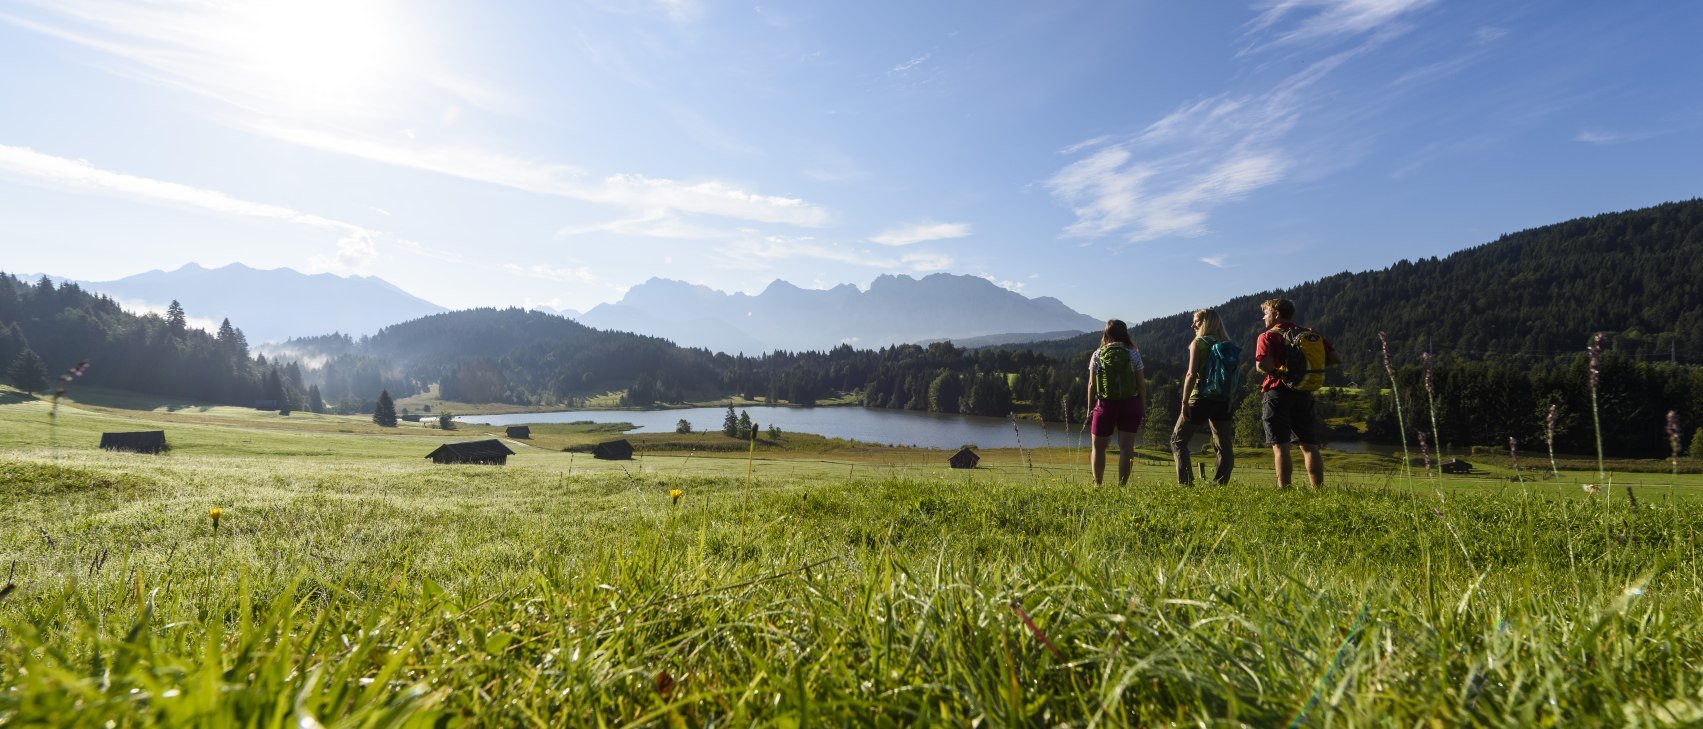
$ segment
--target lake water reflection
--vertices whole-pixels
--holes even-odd
[[[982,448],[1016,447],[1018,435],[1010,420],[1001,418],[854,407],[797,408],[756,406],[744,408],[762,430],[773,424],[785,432],[798,432],[873,443],[951,449],[970,443]],[[640,433],[674,432],[678,420],[686,419],[696,431],[720,431],[726,412],[725,407],[648,411],[585,410],[457,417],[456,421],[497,426],[525,423],[555,423],[581,421],[634,423]],[[1027,448],[1042,446],[1062,447],[1079,445],[1079,424],[1067,435],[1062,424],[1050,423],[1043,427],[1038,421],[1020,421],[1022,444]]]
[[[784,432],[799,432],[872,443],[914,446],[937,449],[954,449],[970,443],[982,448],[1015,448],[1018,437],[1009,419],[991,417],[854,407],[801,408],[756,406],[744,408],[761,429],[775,424]],[[726,407],[646,411],[581,410],[456,417],[457,422],[502,426],[525,423],[598,422],[626,422],[636,424],[638,433],[673,433],[679,420],[686,419],[695,431],[718,431],[726,414]],[[1023,447],[1085,447],[1088,439],[1080,424],[1073,424],[1068,434],[1062,424],[1019,420]],[[1329,444],[1334,449],[1352,452],[1397,452],[1400,448],[1347,441]],[[1199,434],[1191,444],[1196,451],[1207,442],[1207,435]]]

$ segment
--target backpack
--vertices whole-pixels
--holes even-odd
[[[1314,330],[1297,326],[1285,329],[1273,327],[1284,340],[1285,363],[1280,379],[1291,389],[1302,392],[1317,391],[1324,381],[1326,362],[1326,348],[1324,338]]]
[[[1122,346],[1107,345],[1099,349],[1094,355],[1097,365],[1095,380],[1095,390],[1098,398],[1104,400],[1121,400],[1137,396],[1139,392],[1135,380],[1135,373],[1129,350]]]
[[[1228,401],[1234,393],[1237,386],[1237,375],[1242,352],[1239,346],[1227,341],[1217,341],[1210,345],[1207,359],[1197,386],[1200,397],[1218,401]]]

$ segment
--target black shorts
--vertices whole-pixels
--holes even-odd
[[[1321,431],[1315,413],[1312,393],[1297,391],[1287,387],[1280,387],[1262,394],[1261,413],[1266,445],[1274,445],[1298,442],[1304,445],[1322,445]]]

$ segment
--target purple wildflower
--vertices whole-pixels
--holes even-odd
[[[1518,450],[1517,439],[1511,435],[1508,439],[1508,446],[1512,463],[1515,471],[1519,471],[1518,456]]]
[[[1426,438],[1422,430],[1416,430],[1417,439],[1422,455],[1422,457],[1428,476],[1431,471],[1431,461]]]
[[[1681,440],[1681,434],[1676,411],[1671,410],[1667,413],[1666,422],[1666,429],[1670,442],[1673,458],[1677,460],[1680,452]]]
[[[1593,335],[1588,349],[1589,355],[1589,387],[1594,391],[1598,388],[1601,364],[1602,346],[1604,335],[1600,332]]]
[[[1384,332],[1379,332],[1383,360],[1386,371],[1393,383],[1395,375],[1388,348],[1387,339]]]
[[[1422,356],[1424,367],[1424,374],[1423,383],[1428,396],[1434,396],[1432,380],[1432,354],[1426,351]]]
[[[1546,442],[1552,450],[1558,411],[1557,405],[1552,403],[1549,407],[1546,419]]]

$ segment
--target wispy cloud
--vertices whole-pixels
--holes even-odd
[[[1430,4],[1434,0],[1279,0],[1269,5],[1255,20],[1248,23],[1246,36],[1251,44],[1243,53],[1251,53],[1270,48],[1357,36],[1376,31],[1388,31],[1406,16]]]
[[[1611,145],[1634,141],[1642,137],[1640,135],[1607,131],[1594,129],[1586,129],[1578,132],[1575,136],[1575,141],[1601,145]]]
[[[871,242],[891,246],[905,246],[927,241],[961,238],[971,235],[971,226],[967,223],[942,223],[923,222],[903,226],[885,231],[869,238]]]
[[[912,57],[907,60],[892,67],[888,72],[890,75],[903,74],[927,62],[932,57],[932,52],[925,52]]]
[[[671,211],[815,228],[827,224],[829,216],[825,209],[798,198],[753,193],[717,180],[685,182],[636,174],[617,174],[594,179],[578,167],[525,160],[474,147],[452,147],[388,141],[310,129],[261,124],[254,126],[255,131],[298,144],[408,168],[424,170],[525,191],[643,211]]]
[[[24,180],[75,191],[91,191],[233,216],[284,222],[350,233],[365,232],[362,227],[277,205],[243,200],[218,191],[97,168],[83,160],[75,160],[40,153],[28,148],[0,145],[0,172]]]
[[[1044,186],[1073,212],[1076,219],[1062,230],[1066,236],[1093,239],[1116,235],[1129,242],[1206,234],[1212,210],[1304,172],[1305,143],[1295,140],[1295,129],[1320,101],[1318,86],[1338,68],[1390,38],[1397,22],[1430,0],[1285,0],[1267,7],[1247,28],[1243,38],[1257,49],[1285,45],[1296,51],[1281,62],[1299,61],[1298,67],[1265,86],[1214,95],[1185,103],[1135,134],[1123,137],[1101,136],[1065,148],[1060,154],[1081,157],[1044,180]],[[1345,49],[1336,49],[1335,42],[1352,36],[1362,41]],[[1251,72],[1258,77],[1274,62],[1267,62]]]
[[[377,9],[347,9],[332,0],[279,4],[290,11],[271,14],[254,4],[167,0],[138,4],[100,0],[68,0],[41,5],[30,18],[0,12],[0,21],[124,60],[107,68],[117,74],[197,94],[237,111],[207,114],[239,129],[304,146],[396,166],[439,173],[525,191],[639,211],[661,210],[807,227],[824,226],[830,217],[823,208],[792,196],[761,194],[720,179],[680,180],[634,172],[595,175],[575,165],[524,158],[465,143],[426,141],[418,122],[423,113],[440,118],[437,137],[446,134],[464,105],[514,115],[521,107],[510,94],[485,80],[399,59],[432,57],[424,53],[404,54],[385,45],[407,34],[386,32],[404,19],[386,17]],[[677,21],[691,21],[703,13],[700,0],[656,0],[657,7]],[[310,23],[320,15],[335,16],[337,22],[282,33],[268,23]],[[405,129],[399,136],[370,131]],[[266,50],[285,40],[297,45]]]
[[[1018,293],[1022,293],[1026,285],[1024,283],[1016,281],[999,279],[992,275],[985,272],[977,275],[980,277],[1002,288]]]
[[[883,270],[908,270],[927,272],[950,269],[954,264],[953,258],[929,252],[911,251],[897,257],[878,252],[820,241],[812,237],[762,234],[746,230],[747,235],[717,246],[716,252],[722,262],[740,268],[769,268],[781,260],[810,259]]]
[[[702,241],[728,239],[738,236],[740,231],[691,224],[667,211],[650,211],[633,216],[589,225],[567,226],[557,231],[556,238],[569,238],[599,233],[625,236],[677,240],[697,240]]]
[[[430,249],[418,243],[358,225],[301,211],[285,206],[242,199],[219,191],[99,168],[87,162],[40,153],[25,147],[0,145],[0,176],[71,192],[102,194],[225,216],[291,224],[339,233],[335,253],[330,256],[311,256],[308,262],[310,269],[343,272],[363,272],[378,256],[378,246],[381,241],[412,253],[448,261],[459,260],[455,255]]]
[[[1227,268],[1227,258],[1223,253],[1199,258],[1199,261],[1215,268]]]

